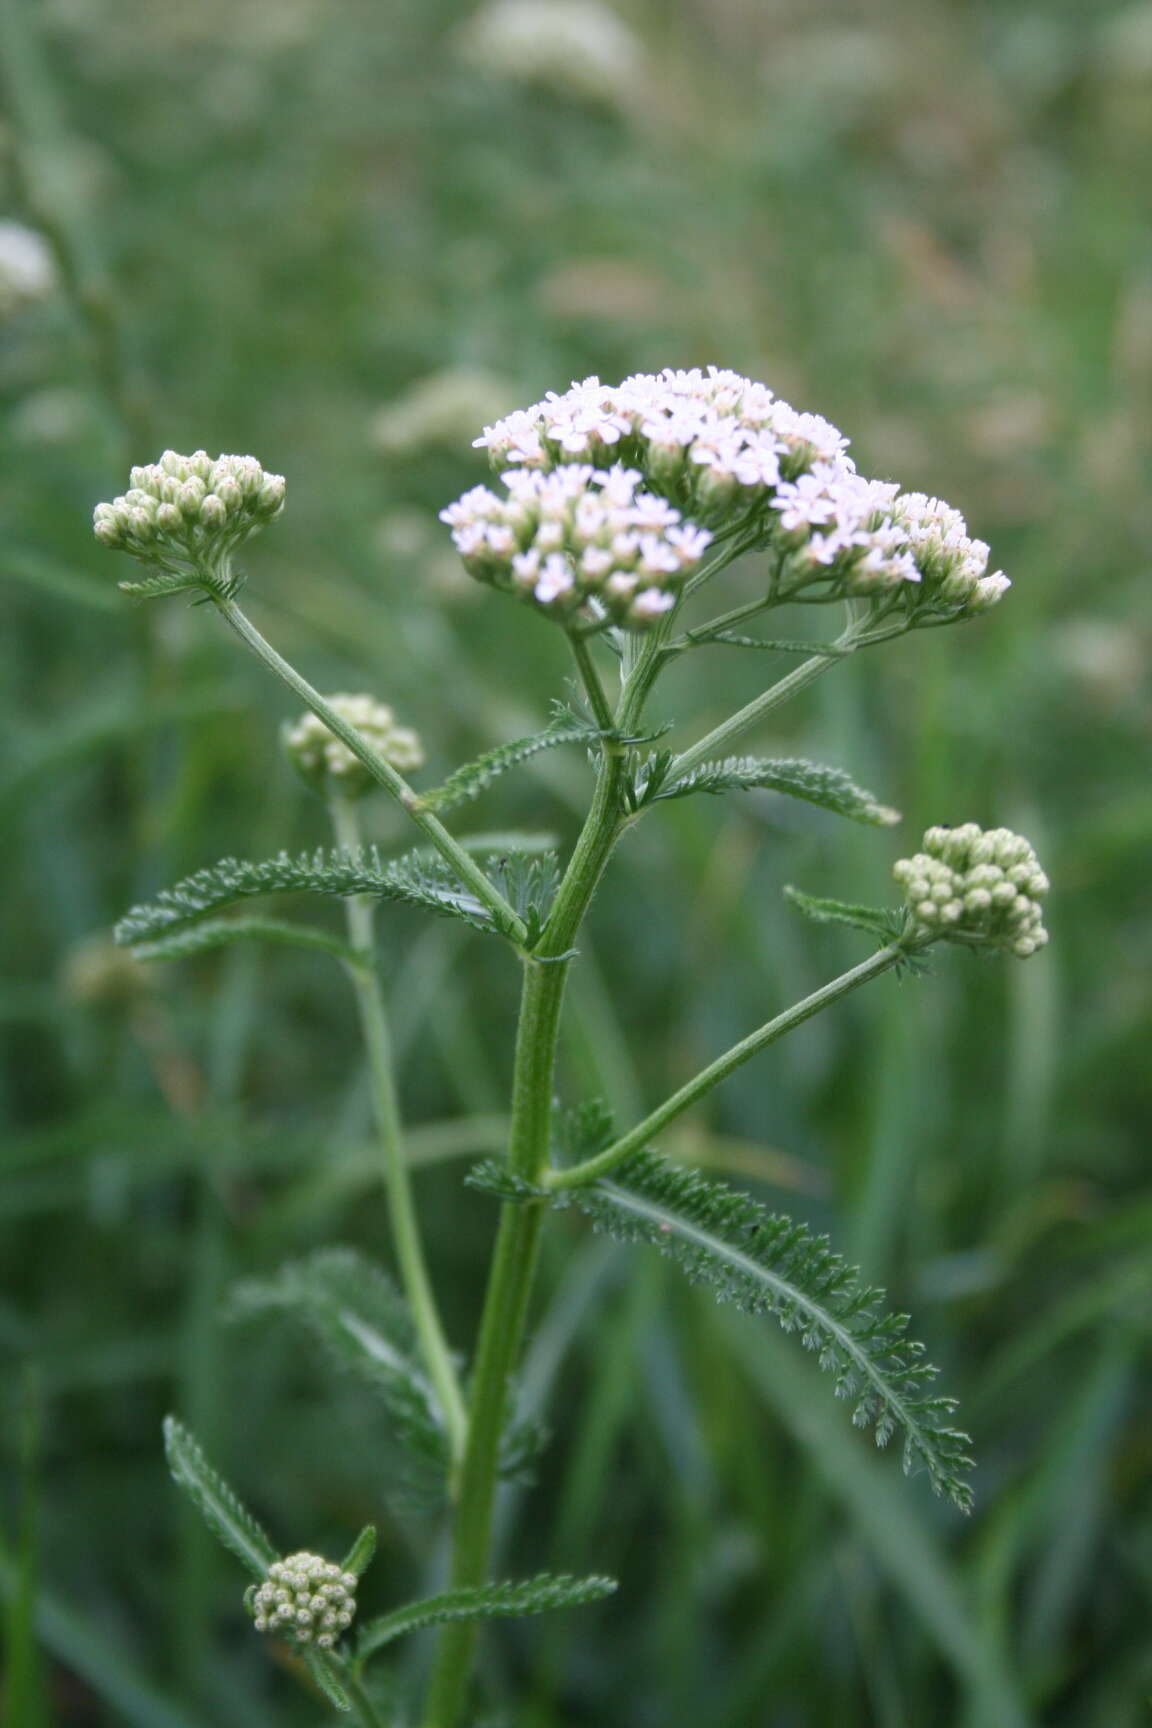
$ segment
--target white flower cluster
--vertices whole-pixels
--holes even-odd
[[[303,1644],[314,1643],[323,1650],[331,1648],[354,1619],[357,1576],[316,1555],[303,1550],[270,1565],[266,1580],[246,1598],[258,1631],[280,1632]]]
[[[223,455],[213,458],[202,450],[185,457],[167,450],[155,464],[131,468],[129,491],[111,502],[96,505],[93,522],[95,535],[107,547],[125,551],[145,563],[184,573],[206,565],[215,567],[232,549],[276,517],[284,507],[285,483],[283,476],[267,473],[253,456]]]
[[[283,744],[289,758],[307,782],[322,790],[326,782],[346,796],[359,797],[375,789],[378,783],[342,741],[310,710],[284,731]],[[366,694],[339,694],[326,698],[333,709],[365,738],[380,755],[401,773],[419,768],[424,763],[424,752],[417,732],[395,724],[393,709]]]
[[[641,488],[642,474],[622,466],[597,467],[581,462],[541,473],[528,468],[512,468],[502,476],[508,494],[502,498],[486,487],[475,487],[441,514],[471,575],[523,598],[562,620],[576,615],[592,621],[604,616],[629,629],[642,631],[674,606],[683,582],[695,571],[712,538],[709,531],[686,522],[672,503]]]
[[[1001,947],[1024,959],[1048,943],[1041,905],[1050,885],[1028,840],[1006,829],[982,830],[972,822],[955,828],[935,827],[925,833],[922,853],[896,863],[893,873],[916,925],[923,931],[971,943]]]
[[[639,473],[648,489],[671,502],[693,521],[740,530],[747,547],[772,547],[780,554],[775,598],[897,592],[909,608],[946,616],[967,615],[995,604],[1009,585],[1002,573],[987,574],[988,546],[969,538],[962,517],[943,502],[858,475],[841,431],[819,416],[798,412],[762,384],[715,367],[631,376],[615,387],[591,377],[488,426],[477,441],[497,468],[549,474],[571,464],[601,467],[623,463]]]

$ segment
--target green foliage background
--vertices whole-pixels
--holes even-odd
[[[914,1317],[977,1443],[977,1513],[964,1523],[865,1446],[786,1340],[709,1307],[662,1262],[591,1239],[574,1216],[554,1223],[526,1385],[556,1422],[526,1520],[508,1505],[504,1573],[612,1571],[623,1587],[610,1605],[487,1635],[490,1676],[526,1726],[1120,1728],[1146,1722],[1152,1682],[1152,1428],[1147,1374],[1152,1285],[1149,683],[1152,9],[1146,1],[620,0],[644,53],[617,93],[476,70],[458,50],[463,0],[3,1],[0,214],[51,232],[63,267],[60,290],[0,325],[3,1026],[0,1328],[7,1715],[14,1728],[253,1728],[321,1719],[244,1627],[237,1571],[185,1514],[163,1471],[159,1418],[172,1407],[192,1424],[282,1546],[340,1551],[369,1518],[383,1538],[363,1595],[374,1613],[435,1586],[437,1524],[398,1499],[383,1413],[288,1327],[220,1324],[228,1288],[329,1240],[380,1250],[384,1223],[349,1000],[322,955],[231,953],[139,974],[107,949],[108,927],[132,901],[219,857],[320,844],[323,812],[276,757],[282,695],[196,608],[127,604],[88,528],[91,507],[165,446],[250,451],[289,479],[288,511],[248,558],[253,613],[321,688],[377,691],[426,736],[434,779],[474,752],[540,727],[567,671],[555,631],[458,575],[434,511],[484,474],[468,443],[475,412],[417,415],[407,393],[438,373],[509,408],[580,376],[712,362],[743,369],[848,430],[861,467],[957,502],[1016,584],[995,616],[849,663],[803,697],[755,748],[834,761],[905,812],[903,828],[878,834],[763,794],[666,806],[620,854],[582,957],[563,1069],[567,1096],[606,1095],[628,1120],[734,1037],[861,955],[850,932],[801,929],[780,888],[882,900],[891,863],[931,820],[1008,823],[1033,837],[1053,880],[1048,953],[1019,968],[942,953],[931,979],[883,982],[741,1072],[673,1146],[822,1228]],[[381,913],[423,1204],[454,1339],[470,1342],[494,1211],[460,1176],[499,1141],[515,984],[505,955],[452,925]],[[469,825],[572,829],[588,779],[578,751],[543,754],[467,812]],[[767,663],[718,648],[668,679],[668,717],[714,719],[759,688]]]

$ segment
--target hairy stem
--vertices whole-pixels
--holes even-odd
[[[885,973],[907,957],[904,946],[892,943],[768,1022],[716,1058],[618,1141],[597,1155],[566,1170],[546,1171],[542,1185],[552,1189],[571,1189],[585,1186],[606,1175],[630,1156],[646,1147],[662,1130],[756,1054],[862,984]]]
[[[356,958],[350,967],[372,1086],[373,1105],[383,1158],[385,1184],[392,1234],[401,1281],[409,1303],[423,1360],[442,1412],[454,1460],[462,1459],[469,1421],[427,1269],[404,1149],[386,1006],[374,958],[374,904],[368,896],[353,896],[344,901],[348,940]],[[336,841],[342,849],[354,853],[361,844],[360,822],[354,802],[335,794],[329,801]]]
[[[215,591],[210,596],[221,615],[246,646],[298,696],[350,750],[422,830],[463,882],[516,942],[526,938],[524,923],[475,861],[431,812],[423,807],[415,790],[267,641],[233,599]]]
[[[605,739],[593,801],[557,894],[536,955],[526,959],[514,1065],[508,1167],[534,1184],[542,1178],[549,1159],[556,1046],[572,944],[614,846],[624,827],[621,792],[624,770],[623,747]],[[476,1356],[469,1415],[469,1439],[462,1470],[454,1536],[452,1582],[455,1587],[478,1585],[487,1580],[493,1511],[511,1379],[521,1354],[542,1220],[542,1207],[508,1202],[502,1208]],[[426,1728],[457,1728],[466,1707],[476,1625],[462,1622],[444,1629],[423,1718]],[[626,734],[634,727],[659,662],[658,633],[652,633],[631,662],[614,720],[615,730]]]

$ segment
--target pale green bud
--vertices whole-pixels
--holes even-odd
[[[356,1576],[342,1573],[339,1566],[305,1550],[272,1563],[263,1583],[245,1593],[245,1603],[258,1631],[283,1634],[302,1646],[313,1642],[325,1650],[333,1647],[342,1631],[351,1624],[355,1610]],[[339,1584],[341,1607],[334,1612],[330,1607],[332,1585]]]
[[[999,947],[1023,959],[1038,951],[1048,941],[1040,904],[1050,885],[1040,866],[1028,841],[1006,829],[982,831],[973,823],[954,828],[935,827],[925,832],[923,853],[896,863],[892,874],[903,892],[914,930],[974,945]]]

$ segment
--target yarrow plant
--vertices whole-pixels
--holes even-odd
[[[1030,958],[1044,945],[1047,880],[1028,842],[1004,828],[936,827],[894,869],[900,904],[878,909],[788,892],[800,912],[865,932],[874,951],[846,972],[753,1029],[630,1127],[619,1128],[595,1100],[554,1101],[557,1040],[582,923],[619,840],[660,802],[759,788],[880,827],[900,818],[836,767],[726,752],[784,702],[850,655],[912,631],[971,619],[1000,602],[1009,584],[948,504],[857,474],[840,431],[730,371],[640,374],[612,387],[592,378],[487,427],[477,441],[496,465],[499,490],[478,485],[442,513],[467,569],[480,582],[520,599],[567,636],[582,696],[536,734],[501,745],[421,791],[405,778],[423,765],[421,740],[373,696],[323,696],[269,644],[238,604],[237,547],[281,510],[285,486],[250,457],[174,456],[135,471],[125,497],[96,507],[96,535],[146,567],[125,589],[146,596],[197,590],[307,710],[283,734],[288,757],[328,805],[335,846],[297,857],[221,861],[128,913],[117,935],[142,958],[170,958],[249,939],[293,943],[340,959],[357,997],[400,1286],[347,1249],[326,1250],[236,1294],[246,1314],[288,1309],[381,1394],[412,1471],[443,1505],[453,1551],[446,1589],[368,1623],[348,1647],[357,1583],[372,1553],[367,1530],[341,1565],[302,1550],[282,1558],[174,1418],[165,1431],[172,1473],[256,1579],[247,1599],[257,1629],[288,1644],[335,1707],[379,1725],[377,1653],[418,1626],[444,1625],[425,1698],[406,1702],[423,1728],[456,1728],[470,1718],[476,1621],[578,1606],[614,1589],[604,1577],[492,1581],[491,1540],[496,1487],[522,1461],[527,1441],[515,1418],[515,1382],[530,1314],[538,1241],[550,1209],[575,1206],[599,1230],[658,1249],[721,1299],[774,1319],[815,1354],[858,1427],[899,1443],[904,1463],[963,1511],[971,1505],[969,1444],[917,1343],[827,1242],[748,1196],[679,1166],[658,1149],[666,1129],[759,1052],[869,980],[916,964],[940,940]],[[477,1166],[468,1182],[501,1204],[487,1294],[467,1377],[444,1332],[410,1181],[384,994],[374,958],[376,908],[397,900],[503,939],[522,966],[522,1006],[510,1073],[511,1117],[506,1156]],[[460,840],[441,818],[538,752],[570,745],[591,753],[595,775],[584,824],[566,859],[504,834],[495,848]],[[801,664],[679,751],[662,747],[648,708],[663,670],[704,646],[798,652]],[[833,640],[813,645],[744,633],[749,621],[790,603],[840,605],[845,623]],[[359,801],[379,786],[421,832],[413,850],[389,857],[361,843]],[[237,911],[250,899],[288,892],[341,899],[345,931]]]

